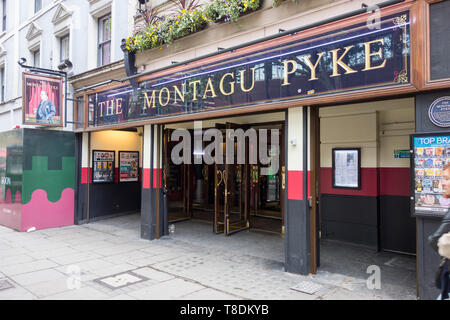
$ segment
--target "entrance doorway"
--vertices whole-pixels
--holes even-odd
[[[409,205],[410,183],[410,160],[394,156],[402,150],[409,150],[409,135],[415,131],[414,106],[414,98],[400,99],[324,107],[312,107],[310,132],[311,140],[311,214],[316,217],[316,230],[310,234],[318,239],[311,255],[316,254],[315,261],[318,273],[340,273],[351,277],[367,279],[367,268],[372,265],[380,267],[384,279],[389,279],[389,284],[404,285],[411,288],[415,288],[416,240],[415,218],[411,217]],[[349,156],[357,150],[360,158],[355,179],[356,186],[351,188],[342,185],[342,168],[338,169],[336,151],[348,150]],[[352,184],[350,172],[347,178],[347,184]]]
[[[221,154],[216,155],[222,159],[209,165],[203,158],[200,163],[195,157],[202,156],[209,142],[202,142],[202,150],[194,150],[190,156],[191,163],[175,164],[172,158],[172,153],[175,147],[181,141],[173,141],[171,138],[176,126],[167,126],[164,131],[164,155],[164,184],[167,191],[168,221],[174,223],[189,220],[196,220],[211,224],[214,234],[232,235],[237,232],[245,230],[257,231],[283,235],[284,231],[284,174],[285,170],[284,161],[284,121],[253,123],[240,123],[233,118],[213,121],[208,121],[208,126],[202,129],[202,136],[209,129],[213,128],[222,134],[223,140],[220,145]],[[279,160],[277,165],[261,161],[260,157],[252,157],[251,152],[256,152],[262,135],[268,136],[267,145],[267,150],[275,156],[275,151]],[[242,144],[238,144],[238,138],[225,136],[240,130],[244,134]],[[194,129],[188,129],[193,145]],[[232,149],[232,158],[227,159],[227,149]],[[183,124],[187,128],[190,124]],[[212,155],[217,159],[214,151]]]

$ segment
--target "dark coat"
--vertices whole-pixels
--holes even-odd
[[[450,211],[448,210],[446,214],[442,220],[440,225],[438,229],[431,235],[430,235],[428,239],[431,245],[437,253],[438,251],[438,241],[441,236],[446,233],[450,232]]]

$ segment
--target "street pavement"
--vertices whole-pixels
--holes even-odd
[[[398,256],[380,255],[377,262],[381,267],[381,288],[369,289],[366,281],[370,274],[366,274],[365,265],[360,261],[352,266],[359,266],[358,271],[350,275],[341,270],[333,272],[331,260],[323,259],[323,266],[316,275],[303,276],[284,272],[284,260],[283,238],[279,236],[246,231],[228,237],[213,234],[211,225],[198,222],[184,222],[175,224],[175,233],[153,241],[140,239],[139,216],[135,215],[94,222],[85,225],[65,227],[21,233],[0,226],[0,300],[36,299],[53,300],[82,300],[86,299],[141,300],[175,299],[180,300],[238,300],[247,299],[270,300],[352,300],[415,299],[415,270],[411,270],[412,261]],[[370,257],[378,256],[370,252]]]

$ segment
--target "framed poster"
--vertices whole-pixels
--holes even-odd
[[[411,135],[412,156],[411,157],[411,186],[412,202],[411,207],[413,216],[431,216],[442,217],[446,213],[450,203],[450,199],[443,197],[444,191],[442,187],[442,183],[443,167],[450,162],[450,133],[434,133],[432,134],[415,134]]]
[[[139,179],[139,151],[119,151],[119,182],[137,182]]]
[[[22,118],[23,124],[30,125],[55,126],[63,126],[63,112],[62,108],[63,96],[63,82],[62,78],[32,74],[28,73],[23,73]]]
[[[360,148],[332,148],[332,184],[333,188],[361,189],[361,176],[360,171],[361,171]]]
[[[93,170],[92,183],[110,183],[114,182],[115,158],[115,151],[93,150],[92,155],[93,167],[92,165]]]

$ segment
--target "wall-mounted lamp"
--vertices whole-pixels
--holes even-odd
[[[65,59],[57,66],[58,70],[63,71],[68,73],[72,70],[73,66],[72,62],[70,60],[66,59]]]

